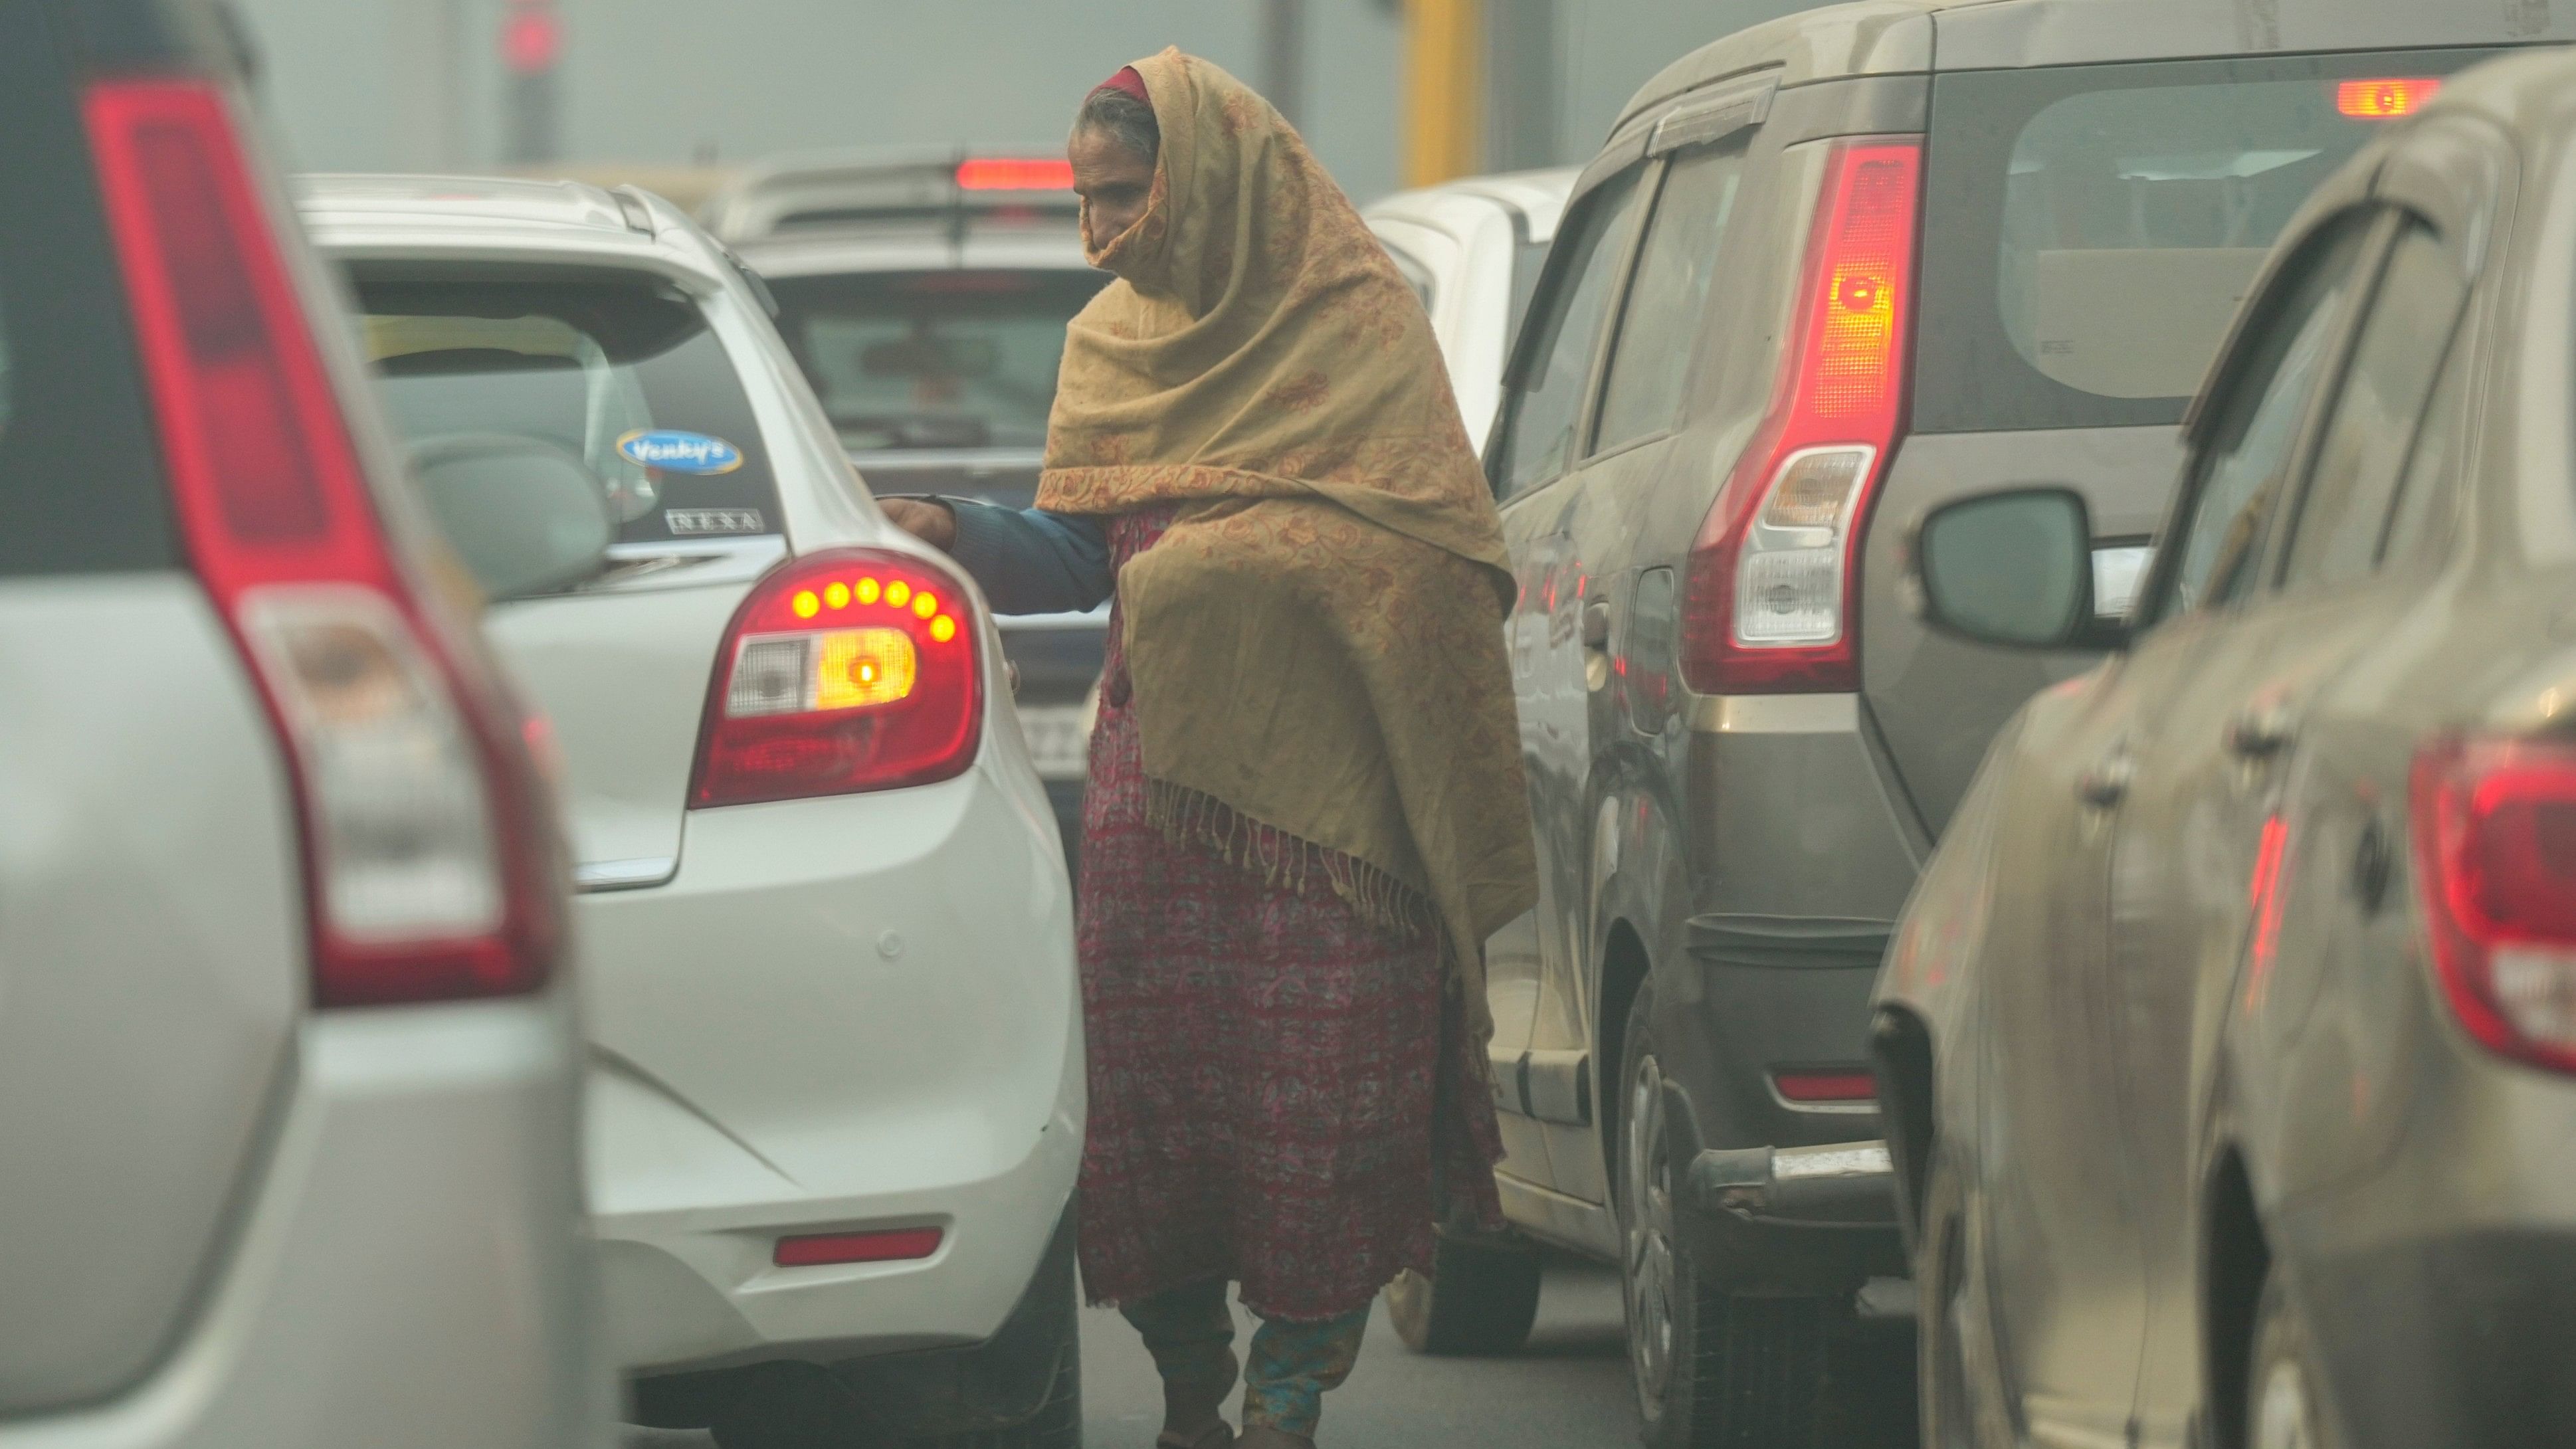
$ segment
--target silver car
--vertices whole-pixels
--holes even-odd
[[[1856,1308],[1896,1304],[1903,1270],[1875,1072],[1868,1000],[1898,913],[1998,729],[2031,694],[2090,665],[2086,651],[2022,652],[1928,631],[1906,597],[1905,526],[1945,500],[2019,481],[2068,482],[2084,493],[2096,528],[2085,568],[2106,611],[2134,584],[2182,456],[2176,425],[2276,235],[2311,190],[2409,103],[2402,80],[2439,78],[2501,46],[2576,35],[2576,15],[2536,7],[2306,0],[2240,6],[2148,0],[1884,0],[1816,9],[1739,32],[1676,62],[1640,90],[1576,185],[1512,362],[1487,459],[1521,589],[1508,629],[1537,832],[1541,904],[1489,944],[1507,1209],[1523,1235],[1621,1262],[1628,1278],[1630,1352],[1650,1443],[1801,1443],[1813,1431],[1831,1342]],[[1522,1308],[1467,1319],[1525,1324],[1530,1258],[1462,1240],[1444,1252],[1434,1295]]]
[[[1879,996],[1919,1273],[1927,1444],[2103,1443],[2288,1449],[2563,1446],[2576,1434],[2576,1005],[2576,500],[2569,357],[2576,326],[2576,60],[2552,53],[2499,62],[2452,81],[2400,64],[2338,99],[2400,116],[2326,181],[2284,236],[2187,423],[2181,489],[2135,617],[2100,625],[2086,600],[2087,503],[2062,487],[2022,487],[1946,503],[1919,523],[1917,568],[1935,624],[1994,648],[2116,647],[2101,667],[2028,703],[1997,742],[1906,911]]]
[[[565,872],[547,793],[526,747],[527,720],[490,668],[428,528],[412,515],[329,288],[312,266],[248,131],[226,32],[194,4],[0,3],[0,1164],[0,1446],[101,1449],[558,1449],[606,1445],[614,1385],[594,1344],[575,1111],[580,1054],[562,948]]]

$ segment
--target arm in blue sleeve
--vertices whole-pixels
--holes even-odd
[[[1086,611],[1106,600],[1115,586],[1107,535],[1099,520],[1085,516],[1057,514],[1036,509],[1013,510],[965,499],[943,498],[955,515],[956,535],[949,552],[975,579],[998,614],[1019,614]]]

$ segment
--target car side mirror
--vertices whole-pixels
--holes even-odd
[[[453,436],[425,441],[411,450],[412,473],[434,519],[488,598],[497,601],[553,592],[592,577],[603,569],[617,532],[604,483],[567,450],[531,437],[498,434]]]
[[[2038,650],[2107,649],[2126,642],[2126,623],[2096,616],[2094,555],[2089,510],[2083,496],[2066,487],[2017,488],[1960,499],[1931,510],[1918,525],[1911,550],[1914,579],[1923,617],[1936,628],[1983,644]]]

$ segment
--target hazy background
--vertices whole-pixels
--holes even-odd
[[[1054,149],[1082,93],[1129,59],[1177,43],[1262,85],[1270,0],[556,0],[563,46],[554,75],[553,155],[567,164],[741,162],[784,150],[923,142]],[[511,0],[236,0],[259,44],[265,103],[299,169],[483,170],[505,160],[513,82],[500,50]],[[1588,158],[1627,95],[1665,62],[1732,29],[1800,7],[1797,0],[1482,0],[1490,51],[1485,152],[1491,170]],[[1303,131],[1346,189],[1364,201],[1399,185],[1402,20],[1400,0],[1287,0],[1299,17]]]

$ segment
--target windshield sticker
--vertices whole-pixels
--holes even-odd
[[[667,509],[664,515],[669,532],[675,537],[764,533],[766,529],[763,514],[757,509]]]
[[[668,472],[702,475],[724,474],[743,466],[742,451],[724,439],[681,430],[639,430],[625,434],[617,442],[618,453],[635,464]]]

